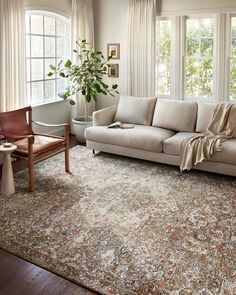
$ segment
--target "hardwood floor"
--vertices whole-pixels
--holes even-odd
[[[24,260],[4,250],[0,249],[0,295],[95,295],[98,294],[74,283],[35,265]],[[13,163],[13,168],[14,172],[19,171],[27,167],[26,161],[19,160]],[[70,139],[70,147],[77,145],[76,139],[72,136]]]

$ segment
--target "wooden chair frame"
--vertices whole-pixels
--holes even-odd
[[[33,192],[35,188],[34,169],[34,164],[38,163],[51,157],[62,152],[66,153],[65,154],[65,170],[68,174],[70,172],[69,167],[69,134],[70,128],[68,123],[60,124],[48,124],[41,122],[32,120],[32,108],[30,107],[18,110],[24,111],[27,114],[28,111],[28,121],[29,129],[32,130],[32,122],[33,123],[40,126],[47,127],[64,127],[64,137],[40,133],[35,133],[32,131],[32,134],[25,135],[15,134],[8,134],[7,131],[2,130],[2,134],[10,141],[15,142],[13,141],[19,140],[23,138],[27,138],[28,142],[28,149],[27,153],[20,153],[17,150],[12,153],[12,157],[16,158],[20,158],[28,161],[29,177],[29,191]],[[52,138],[63,139],[59,143],[51,145],[47,147],[43,148],[35,153],[33,152],[34,136],[39,135],[48,137]],[[12,112],[17,112],[16,110]]]

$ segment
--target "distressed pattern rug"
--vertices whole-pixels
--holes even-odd
[[[36,166],[36,193],[27,193],[27,171],[23,171],[15,175],[16,193],[9,197],[0,197],[0,246],[34,263],[99,292],[103,294],[119,294],[124,295],[143,294],[167,294],[236,295],[236,178],[201,172],[180,173],[178,168],[165,165],[101,153],[95,156],[84,147],[75,146],[70,153],[72,175],[64,173],[64,155],[58,155]]]

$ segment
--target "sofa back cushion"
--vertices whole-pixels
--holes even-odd
[[[217,104],[212,103],[198,102],[198,109],[196,127],[196,132],[205,132],[207,129],[210,123],[213,116],[214,109],[216,105]]]
[[[124,122],[143,125],[151,125],[156,99],[155,97],[139,97],[125,96],[121,95],[120,98],[117,111],[114,120]]]
[[[155,126],[176,131],[189,132],[194,132],[195,128],[196,119],[197,113],[197,102],[184,101],[174,100],[161,99],[157,101],[154,113],[153,121],[152,125]]]

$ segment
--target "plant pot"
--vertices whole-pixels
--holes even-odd
[[[82,116],[72,119],[73,124],[74,128],[74,131],[77,141],[81,143],[85,143],[86,141],[84,134],[86,128],[91,127],[93,125],[92,116],[87,116],[89,117],[83,116]]]

